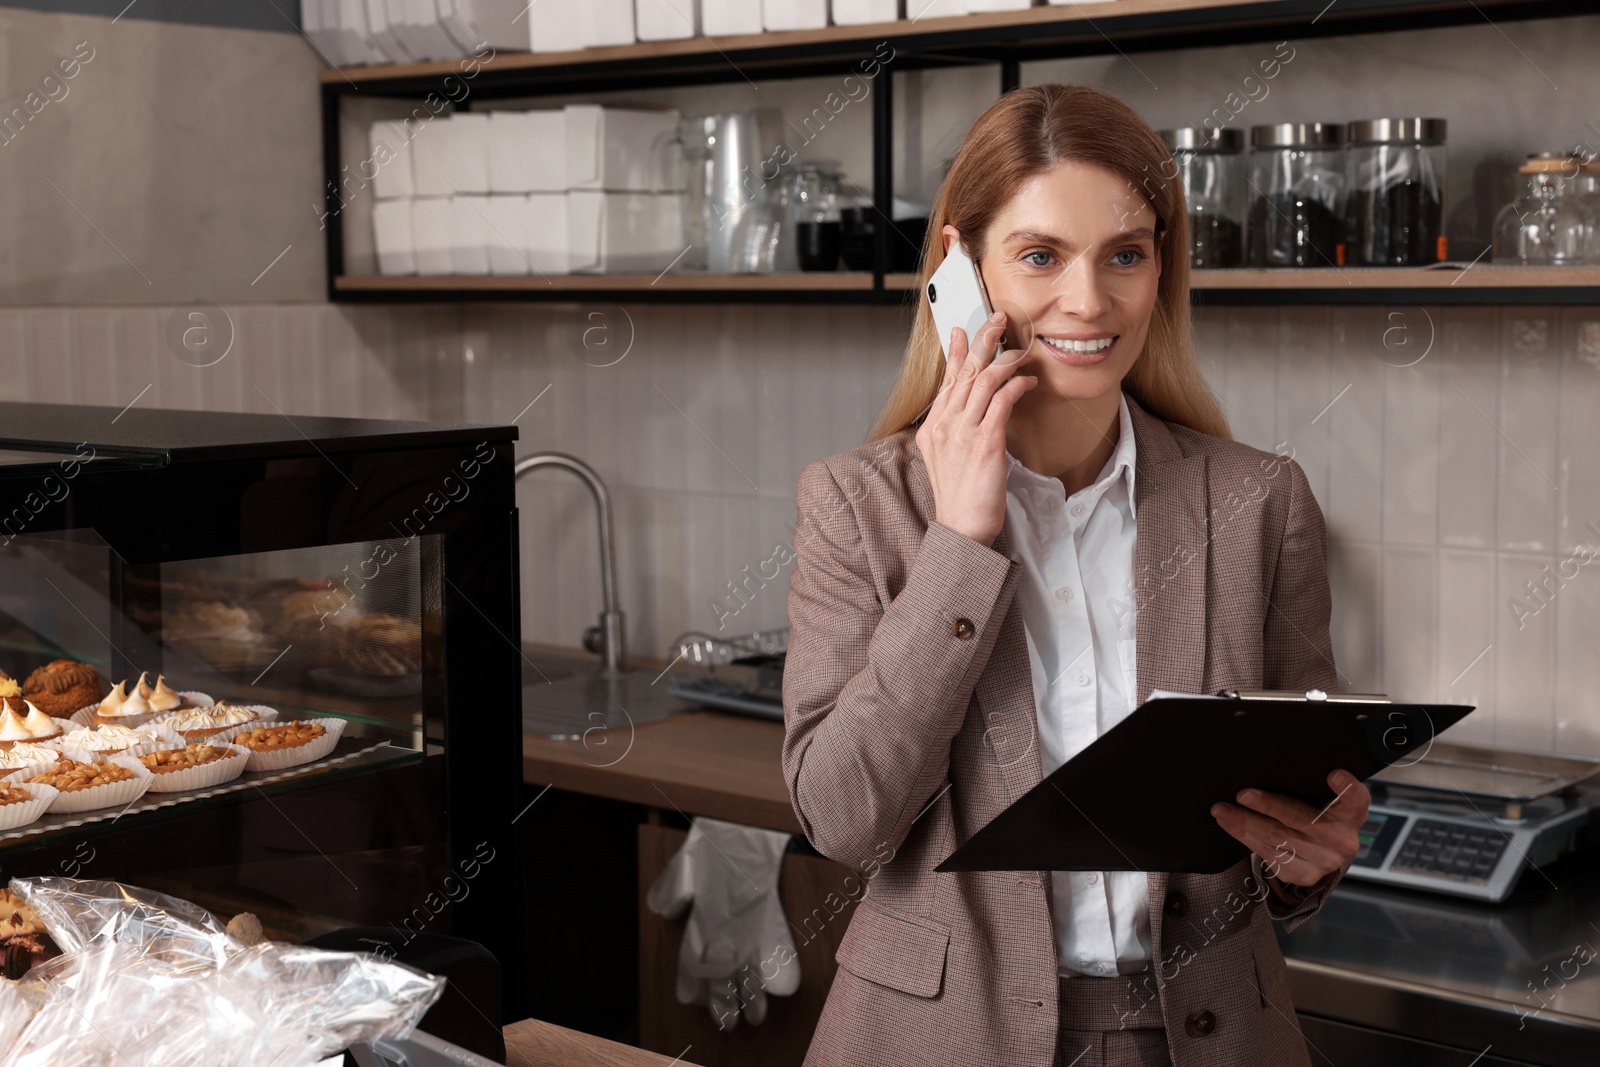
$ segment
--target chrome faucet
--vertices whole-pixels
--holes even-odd
[[[590,466],[574,456],[557,452],[541,452],[526,456],[514,466],[514,480],[531,470],[547,466],[565,469],[577,475],[585,482],[596,502],[598,514],[604,608],[597,626],[586,628],[582,643],[587,651],[600,653],[603,658],[603,674],[619,674],[625,670],[624,615],[618,604],[610,498],[604,482]]]

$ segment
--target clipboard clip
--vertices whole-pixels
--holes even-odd
[[[1330,694],[1318,689],[1302,692],[1294,691],[1221,689],[1216,695],[1226,698],[1249,701],[1308,701],[1338,703],[1392,703],[1386,694],[1339,693]]]

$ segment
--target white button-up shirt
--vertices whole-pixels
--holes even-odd
[[[1016,595],[1025,627],[1040,738],[1043,774],[1048,775],[1134,710],[1136,694],[1134,580],[1135,516],[1134,511],[1135,441],[1125,397],[1120,404],[1120,433],[1114,450],[1094,483],[1067,497],[1061,480],[1031,471],[1009,454],[1005,531],[1014,556],[1024,565]],[[1144,872],[1053,872],[1051,905],[1061,973],[1102,976],[1140,971],[1152,957]]]

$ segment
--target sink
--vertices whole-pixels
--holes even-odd
[[[659,668],[636,668],[606,676],[595,657],[581,654],[526,653],[523,666],[522,717],[524,731],[559,739],[581,739],[597,730],[626,729],[697,709],[697,705],[675,698],[667,692],[670,676]]]

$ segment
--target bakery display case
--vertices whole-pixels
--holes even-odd
[[[516,428],[0,403],[0,820],[0,875],[116,879],[191,900],[224,917],[249,911],[274,940],[302,941],[351,927],[383,928],[397,947],[425,932],[467,938],[485,945],[501,963],[505,1005],[518,1004],[520,932],[514,829],[521,789],[518,573],[512,449]],[[0,906],[0,960],[7,960],[5,917]]]

